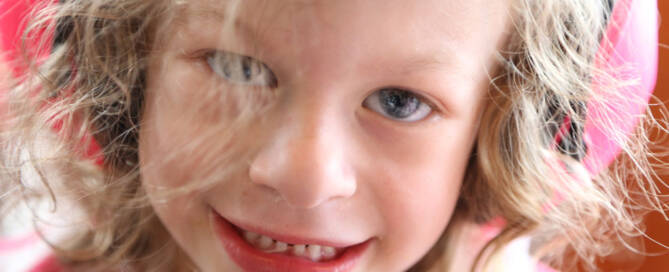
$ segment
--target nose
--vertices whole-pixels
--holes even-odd
[[[252,182],[272,188],[287,202],[294,207],[305,208],[314,208],[332,199],[352,197],[355,193],[357,188],[357,182],[350,163],[346,159],[344,152],[346,141],[341,130],[342,125],[338,124],[337,118],[327,117],[315,111],[306,111],[299,115],[294,115],[287,121],[283,122],[265,146],[261,147],[250,166],[249,175]]]

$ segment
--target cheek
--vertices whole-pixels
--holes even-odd
[[[401,179],[401,186],[395,186],[386,189],[380,200],[383,204],[388,237],[387,241],[390,251],[384,254],[394,255],[398,258],[410,259],[414,262],[424,255],[440,236],[450,220],[457,201],[462,180],[462,176],[456,168],[450,175],[440,175],[433,172],[423,175],[412,173]]]
[[[205,136],[206,131],[205,126],[196,126],[197,122],[190,122],[191,118],[183,109],[165,97],[158,97],[148,95],[140,135],[139,147],[140,169],[141,180],[156,214],[183,251],[203,269],[209,267],[211,271],[216,271],[215,267],[226,267],[228,260],[224,259],[205,258],[200,256],[208,256],[218,250],[211,241],[214,236],[209,225],[209,208],[201,194],[198,187],[205,178],[204,174],[211,165],[203,162],[207,162],[211,145],[197,144]],[[189,189],[181,193],[179,189]],[[167,92],[172,90],[160,89]]]
[[[447,129],[441,128],[437,130],[445,133],[431,134],[421,141],[397,142],[390,149],[386,147],[385,151],[377,150],[383,159],[375,159],[375,165],[383,165],[383,168],[374,168],[367,172],[377,174],[366,178],[374,181],[375,197],[384,219],[385,235],[381,240],[381,255],[390,260],[403,260],[405,265],[414,263],[424,256],[441,235],[449,222],[458,199],[466,167],[469,160],[474,137],[473,128],[468,125],[456,130],[454,125]],[[416,144],[416,142],[423,143],[428,142],[432,145]]]
[[[210,267],[225,267],[226,263],[219,259],[205,258],[200,256],[209,256],[213,252],[218,252],[218,249],[212,241],[212,237],[215,237],[210,227],[208,207],[197,194],[193,193],[189,194],[181,194],[168,199],[164,197],[161,190],[152,190],[150,186],[161,182],[155,176],[149,175],[143,175],[143,179],[151,183],[151,185],[145,184],[151,204],[157,216],[170,234],[172,239],[178,244],[180,249],[193,261],[201,268]],[[216,271],[212,269],[207,271]]]
[[[200,92],[205,87],[188,79],[193,77],[186,69],[160,69],[158,65],[154,67],[148,78],[138,146],[141,180],[157,214],[166,227],[183,247],[188,248],[198,244],[201,236],[192,233],[192,229],[208,229],[207,209],[196,189],[181,193],[177,191],[195,183],[202,178],[197,174],[203,172],[199,169],[204,166],[206,145],[198,144],[199,137],[205,135],[205,124],[211,121],[213,115],[207,116],[202,114],[208,112],[211,105],[202,102],[214,100],[194,99],[205,94]],[[168,61],[162,65],[169,66],[175,64]]]
[[[231,148],[233,140],[231,130],[226,127],[232,123],[231,118],[238,115],[238,108],[233,97],[223,97],[226,91],[210,79],[206,79],[204,72],[197,69],[190,68],[186,62],[169,59],[164,65],[167,69],[158,69],[152,74],[161,76],[155,78],[149,77],[140,133],[139,149],[143,173],[156,178],[147,182],[174,187],[206,179],[222,164],[223,154],[230,154],[234,152]]]

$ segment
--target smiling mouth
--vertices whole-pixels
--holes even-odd
[[[228,256],[241,268],[245,271],[302,272],[317,272],[334,271],[343,272],[352,270],[362,256],[368,249],[372,239],[357,244],[345,245],[318,240],[305,240],[301,238],[268,233],[249,227],[243,228],[232,223],[221,216],[212,209],[212,227]]]
[[[345,248],[339,248],[314,244],[293,244],[274,239],[268,236],[245,230],[235,225],[231,224],[236,231],[244,238],[244,240],[257,249],[267,253],[272,253],[298,257],[315,262],[327,261],[329,260],[336,259]]]

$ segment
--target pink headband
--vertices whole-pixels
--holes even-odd
[[[657,74],[658,52],[658,19],[657,2],[652,0],[619,0],[613,10],[606,34],[607,40],[602,40],[595,68],[611,72],[626,66],[632,68],[617,74],[624,80],[638,79],[640,84],[621,89],[619,94],[614,97],[605,97],[603,103],[599,100],[594,100],[588,103],[584,137],[588,150],[584,162],[589,172],[594,175],[598,173],[615,159],[621,150],[614,140],[614,135],[605,128],[611,125],[611,119],[623,131],[629,134],[633,131],[637,124],[640,116],[644,114],[651,95],[655,87]],[[600,81],[594,78],[593,85]]]

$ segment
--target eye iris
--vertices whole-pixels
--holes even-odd
[[[418,110],[421,102],[416,96],[407,91],[400,90],[394,89],[384,89],[379,92],[379,97],[381,104],[384,110],[389,115],[395,118],[406,118]]]
[[[232,72],[231,70],[230,63],[227,61],[225,61],[223,66],[222,67],[222,71],[225,76],[229,78],[232,76]]]
[[[249,58],[251,57],[243,57],[242,62],[243,75],[245,79],[246,80],[250,80],[253,74],[252,67],[252,60]]]
[[[276,78],[272,72],[263,63],[252,57],[221,51],[217,51],[207,55],[206,60],[211,69],[219,76],[231,83],[246,85],[265,86],[275,88],[277,84]]]

